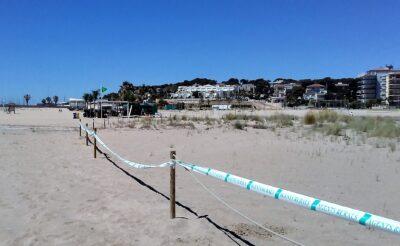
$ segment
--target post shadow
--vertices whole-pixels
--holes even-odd
[[[189,212],[195,216],[199,219],[204,219],[214,226],[217,229],[222,232],[231,240],[237,245],[242,245],[238,243],[240,242],[250,246],[256,246],[254,244],[244,238],[233,231],[218,224],[212,219],[207,215],[200,215],[195,211],[188,206],[185,205],[178,201],[176,201],[176,205],[184,209]],[[137,177],[133,175],[121,167],[112,160],[108,154],[103,152],[97,145],[96,147],[97,151],[105,157],[113,166],[117,168],[129,177],[131,178],[139,184],[145,187],[169,201],[170,199],[169,197]],[[89,138],[89,143],[93,144],[91,140]]]

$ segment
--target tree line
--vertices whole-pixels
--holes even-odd
[[[107,94],[102,98],[112,100],[120,100],[134,102],[140,102],[146,99],[164,99],[169,97],[171,93],[175,93],[179,86],[192,86],[196,84],[201,85],[214,85],[218,84],[218,81],[206,78],[196,78],[192,80],[185,80],[180,82],[163,84],[161,85],[135,85],[134,83],[127,81],[122,82],[118,91]],[[357,100],[357,84],[359,80],[358,78],[345,78],[335,79],[328,77],[320,79],[306,79],[298,80],[282,78],[275,79],[274,82],[281,80],[283,84],[294,83],[299,85],[287,94],[287,100],[293,105],[298,105],[304,103],[304,102],[298,98],[302,98],[307,86],[317,83],[318,84],[324,85],[327,90],[326,100],[346,100],[350,102],[353,102]],[[228,85],[234,85],[239,86],[249,84],[254,85],[253,90],[247,91],[243,90],[238,92],[237,97],[247,97],[251,99],[268,99],[273,93],[273,82],[262,78],[251,80],[245,79],[232,78],[220,82],[221,84]],[[99,90],[83,94],[83,99],[88,102],[98,99]],[[336,85],[340,82],[347,85],[344,89],[339,89]]]

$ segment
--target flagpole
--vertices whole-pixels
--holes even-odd
[[[100,108],[101,110],[101,118],[103,118],[102,106],[103,92],[103,87],[101,84],[101,90],[100,88],[101,94]]]

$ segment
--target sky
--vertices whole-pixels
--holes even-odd
[[[263,78],[272,80],[280,77],[297,79],[331,77],[355,77],[368,69],[389,64],[400,67],[400,1],[370,0],[359,1],[345,0],[325,1],[303,0],[263,0],[259,1],[233,0],[146,1],[58,0],[0,0],[0,100],[21,102],[24,94],[31,94],[33,103],[40,102],[43,97],[57,95],[62,99],[72,97],[81,97],[83,93],[104,86],[110,91],[117,91],[121,82],[127,80],[137,85],[175,82],[201,77],[223,81],[232,77],[250,79]]]

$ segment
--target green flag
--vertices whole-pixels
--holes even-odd
[[[103,93],[107,91],[107,88],[105,87],[101,87],[101,92]]]

